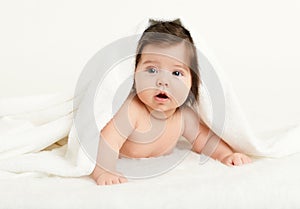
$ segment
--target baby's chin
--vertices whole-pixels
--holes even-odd
[[[160,105],[144,104],[149,108],[147,109],[153,111],[158,112],[162,113],[161,114],[173,112],[174,110],[174,112],[181,106],[173,105]]]

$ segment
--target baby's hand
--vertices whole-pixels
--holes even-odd
[[[225,157],[221,162],[229,166],[239,166],[245,164],[250,163],[252,162],[251,158],[244,154],[240,153],[235,153],[231,154]]]
[[[125,177],[119,174],[119,175],[114,174],[109,172],[105,172],[101,174],[95,179],[97,184],[100,185],[110,185],[115,184],[124,183],[128,181]]]

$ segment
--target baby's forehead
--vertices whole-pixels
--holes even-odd
[[[152,54],[148,53],[146,54],[142,54],[140,62],[141,65],[153,65],[157,67],[172,66],[176,66],[184,68],[189,69],[189,66],[185,63],[182,62],[182,61],[164,54]]]
[[[142,50],[140,63],[142,64],[147,63],[153,62],[154,64],[155,62],[158,64],[164,62],[168,62],[169,64],[178,65],[183,65],[187,67],[189,67],[190,63],[190,58],[188,50],[185,44],[183,43],[180,43],[168,46],[156,44],[149,44],[145,46],[143,50]]]

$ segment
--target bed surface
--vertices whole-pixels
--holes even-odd
[[[300,189],[300,171],[299,167],[300,157],[300,153],[279,159],[262,158],[264,159],[253,159],[253,163],[240,167],[228,167],[217,161],[211,159],[203,164],[199,164],[200,155],[190,151],[187,156],[180,164],[170,171],[157,177],[139,180],[135,179],[130,179],[128,183],[109,186],[97,186],[93,180],[86,176],[78,178],[65,178],[54,176],[52,177],[36,173],[8,174],[6,179],[5,173],[2,173],[0,183],[0,208],[6,209],[13,208],[47,208],[51,209],[56,208],[78,208],[82,209],[86,208],[90,209],[97,208],[152,208],[228,208],[232,209],[253,208],[267,208],[278,209],[287,208],[291,209],[300,207],[299,193]]]

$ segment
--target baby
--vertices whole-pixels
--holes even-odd
[[[121,174],[116,171],[116,163],[120,155],[131,158],[140,158],[155,157],[170,154],[181,136],[187,139],[192,145],[192,151],[205,154],[229,166],[246,164],[252,162],[249,157],[241,153],[236,153],[232,148],[216,135],[201,121],[196,113],[191,107],[197,105],[199,95],[198,88],[200,84],[198,65],[195,47],[191,36],[188,30],[183,27],[179,20],[172,21],[152,21],[152,23],[144,32],[138,43],[135,66],[134,85],[131,93],[119,110],[115,115],[101,131],[101,136],[98,149],[97,164],[91,175],[98,185],[106,185],[117,184],[127,182],[127,179]]]

